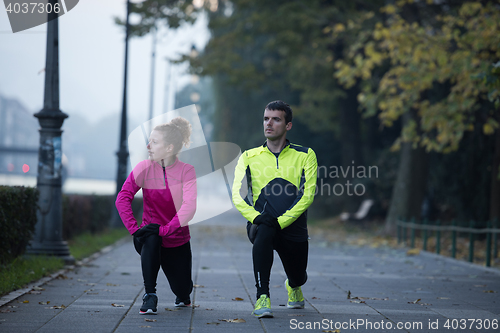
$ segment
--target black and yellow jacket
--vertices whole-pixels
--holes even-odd
[[[315,195],[317,174],[317,159],[313,149],[290,143],[287,139],[287,144],[279,154],[275,154],[269,150],[266,144],[246,151],[240,156],[235,171],[235,176],[232,191],[232,199],[235,206],[246,219],[252,222],[259,214],[266,212],[277,218],[285,238],[294,241],[304,241],[308,240],[307,225],[307,209],[312,203]]]

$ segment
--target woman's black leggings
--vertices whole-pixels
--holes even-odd
[[[261,223],[258,228],[252,251],[253,258],[254,272],[257,290],[257,299],[263,294],[270,295],[269,287],[270,275],[274,257],[273,250],[276,250],[281,260],[291,288],[301,286],[307,281],[307,275],[306,271],[308,258],[308,241],[300,242],[296,242],[284,239],[276,228],[272,228]]]
[[[146,293],[156,293],[156,282],[160,266],[165,274],[173,293],[182,301],[189,299],[193,288],[192,275],[191,277],[192,265],[192,255],[190,245],[190,241],[178,247],[166,248],[161,246],[162,238],[159,236],[151,235],[147,237],[134,237],[134,245],[136,250],[141,256],[141,263],[145,289]]]

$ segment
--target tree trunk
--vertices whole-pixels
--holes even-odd
[[[347,96],[340,103],[340,113],[339,117],[340,123],[341,161],[343,170],[348,170],[356,169],[357,166],[364,166],[362,151],[360,121],[362,120],[358,111],[358,104],[357,99],[358,89],[355,87],[350,89],[346,92]],[[361,202],[360,198],[355,195],[348,196],[344,193],[341,199],[341,206],[344,211],[353,212],[357,211]],[[346,177],[340,179],[342,185],[347,188],[349,187],[348,182],[353,186],[356,180],[352,178],[352,172],[346,172]]]
[[[421,206],[426,190],[428,171],[428,155],[423,148],[419,148],[413,149],[411,143],[404,143],[401,147],[399,168],[396,180],[393,189],[389,211],[385,224],[385,232],[389,234],[394,234],[396,230],[396,223],[399,218],[408,219],[413,217],[420,218]],[[403,117],[403,122],[406,124],[412,115],[406,114]]]
[[[497,129],[495,134],[494,151],[491,167],[491,181],[490,204],[490,219],[492,220],[496,218],[500,220],[500,181],[499,177],[500,171],[500,130]]]

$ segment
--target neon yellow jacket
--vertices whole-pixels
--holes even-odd
[[[287,144],[277,157],[268,148],[266,144],[246,151],[241,155],[236,166],[232,192],[232,199],[235,206],[246,219],[251,222],[261,213],[266,212],[277,218],[285,238],[296,241],[307,241],[307,209],[312,204],[316,190],[317,168],[317,159],[313,149],[290,143],[287,139]]]

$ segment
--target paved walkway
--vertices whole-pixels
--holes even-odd
[[[108,252],[83,265],[63,273],[31,291],[0,307],[0,332],[118,332],[122,333],[137,332],[288,332],[295,331],[334,332],[498,332],[500,323],[500,274],[496,271],[424,253],[409,257],[404,250],[384,248],[352,247],[327,243],[320,239],[313,238],[310,243],[309,280],[303,288],[306,304],[305,310],[292,310],[285,307],[287,296],[283,284],[285,277],[280,260],[276,257],[271,278],[271,298],[274,318],[256,319],[252,315],[255,293],[251,260],[251,246],[244,232],[244,220],[234,211],[230,211],[214,220],[193,225],[191,229],[195,288],[192,295],[193,307],[177,309],[173,306],[174,298],[161,271],[158,284],[159,303],[157,316],[143,316],[138,314],[143,292],[139,258],[129,240],[114,247]]]

